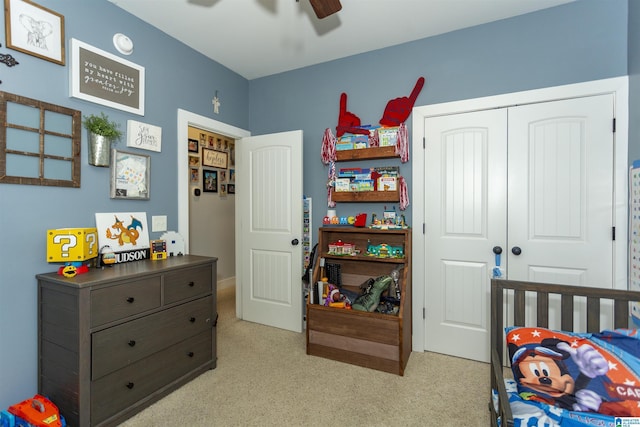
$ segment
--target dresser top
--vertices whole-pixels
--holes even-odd
[[[130,279],[134,277],[168,272],[174,269],[181,268],[195,267],[213,263],[218,259],[215,257],[209,257],[193,255],[167,257],[165,260],[145,260],[123,263],[97,268],[92,268],[86,273],[80,274],[70,278],[67,278],[54,272],[35,275],[37,279],[77,288],[93,286],[126,278]]]

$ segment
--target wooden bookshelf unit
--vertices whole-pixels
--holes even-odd
[[[369,279],[388,274],[397,267],[402,267],[400,281],[401,297],[398,315],[342,309],[307,303],[307,354],[322,357],[375,369],[403,376],[412,349],[411,252],[411,229],[380,230],[376,229],[348,227],[321,227],[319,231],[318,249],[320,257],[324,258],[326,262],[339,264],[341,269],[342,287],[359,292],[359,285]],[[385,243],[394,246],[403,246],[405,258],[379,258],[366,255],[366,250],[369,242],[374,245]],[[355,244],[360,251],[360,255],[328,255],[328,244],[339,240]],[[319,281],[321,272],[318,262],[314,270],[314,280]]]

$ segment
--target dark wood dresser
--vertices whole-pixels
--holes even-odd
[[[146,260],[114,265],[69,278],[54,273],[38,274],[39,328],[38,390],[57,405],[69,426],[75,427],[116,425],[202,373],[216,367],[216,323],[217,317],[216,284],[216,258],[188,255],[154,261]]]

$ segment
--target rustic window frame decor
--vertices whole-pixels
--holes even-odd
[[[81,146],[81,112],[79,111],[5,92],[0,92],[0,183],[68,187],[79,188],[81,179],[81,164],[80,160]],[[39,119],[38,123],[29,124],[8,122],[7,103],[12,103],[34,108],[39,110],[38,115]],[[27,159],[32,157],[39,160],[38,177],[15,175],[8,175],[7,169],[11,169],[10,156],[22,156]],[[8,130],[37,133],[38,145],[38,150],[17,149],[15,145],[20,145],[18,141],[12,141],[8,143]],[[57,161],[70,162],[71,170],[69,179],[62,179],[46,178],[46,165],[48,161],[53,162]],[[48,129],[46,120],[47,112],[70,116],[70,128],[68,133]],[[70,156],[47,153],[47,139],[58,138],[70,139],[71,147]]]

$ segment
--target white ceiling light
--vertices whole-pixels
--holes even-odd
[[[133,51],[133,43],[131,39],[122,33],[118,33],[113,36],[113,42],[116,49],[122,54],[126,55],[130,55]]]

